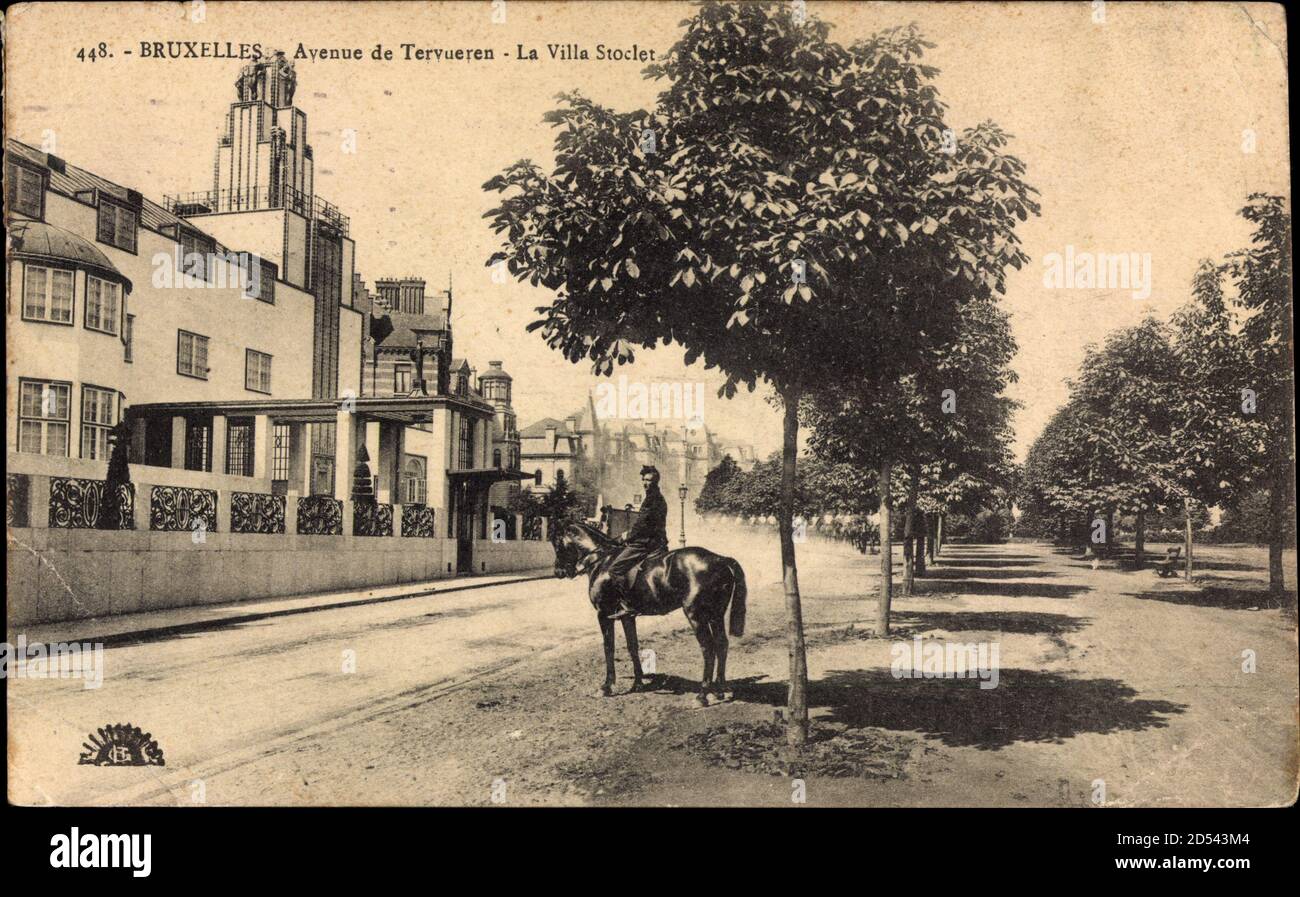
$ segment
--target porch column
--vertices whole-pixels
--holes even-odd
[[[340,409],[336,416],[335,475],[334,498],[339,499],[349,499],[351,495],[351,479],[356,463],[357,447],[360,441],[358,437],[358,414]]]
[[[171,469],[185,469],[188,422],[184,416],[172,416],[171,421]]]
[[[212,419],[212,455],[211,472],[220,475],[226,474],[227,422],[227,418],[223,415],[214,415]]]
[[[253,447],[254,451],[253,466],[253,476],[270,491],[274,462],[274,421],[269,415],[261,414],[254,417]]]
[[[402,500],[401,487],[402,457],[404,450],[405,425],[395,422],[385,422],[379,432],[378,453],[373,457],[376,466],[374,471],[378,476],[377,500],[381,503],[399,504]]]
[[[128,459],[131,463],[144,464],[147,442],[147,418],[134,418],[130,425],[130,438]]]

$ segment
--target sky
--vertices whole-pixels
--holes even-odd
[[[501,6],[485,3],[274,4],[41,4],[8,10],[6,131],[36,147],[53,140],[55,154],[150,196],[210,189],[213,157],[241,63],[230,59],[143,59],[140,41],[254,42],[276,49],[360,48],[363,60],[298,60],[296,105],[307,113],[318,193],[349,215],[363,277],[423,276],[434,290],[454,280],[456,351],[481,368],[499,358],[515,379],[514,404],[522,425],[575,410],[596,382],[588,368],[568,363],[523,329],[549,295],[526,285],[493,283],[485,261],[498,245],[482,216],[495,202],[481,184],[520,157],[550,165],[553,133],[541,120],[561,91],[576,90],[622,111],[651,105],[660,86],[642,77],[640,64],[595,60],[597,44],[665,51],[693,8],[669,2],[539,3],[506,0],[504,22],[493,21]],[[1246,245],[1250,229],[1236,214],[1252,191],[1289,193],[1285,18],[1280,7],[1263,4],[1105,4],[1101,22],[1094,3],[990,4],[807,3],[808,12],[833,24],[832,38],[846,44],[884,28],[915,21],[935,47],[927,56],[955,130],[992,118],[1014,136],[1010,149],[1027,164],[1027,180],[1040,191],[1042,213],[1019,230],[1030,264],[1009,278],[1005,302],[1019,346],[1013,395],[1025,405],[1016,418],[1016,450],[1021,456],[1061,402],[1087,345],[1152,313],[1163,317],[1185,301],[1198,262]],[[780,448],[780,416],[763,392],[716,399],[721,374],[683,365],[680,347],[663,347],[618,370],[633,383],[706,383],[705,423],[730,440],[752,443],[761,456]],[[1076,253],[1134,253],[1150,260],[1150,294],[1139,299],[1123,288],[1049,289],[1044,283],[1045,261],[1069,248]],[[406,61],[401,43],[430,48],[492,48],[493,62]],[[594,58],[568,62],[549,59],[546,44],[578,44]],[[104,41],[112,57],[82,62],[76,53]],[[378,43],[395,51],[392,62],[369,58]],[[515,59],[520,45],[539,50],[537,63]],[[356,131],[355,153],[344,152],[344,129]]]

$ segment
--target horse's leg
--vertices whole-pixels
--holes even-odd
[[[717,661],[716,675],[714,681],[714,692],[718,699],[723,701],[730,700],[733,696],[729,689],[726,679],[726,663],[729,646],[724,613],[719,613],[710,621],[710,628],[713,638]]]
[[[615,677],[614,659],[615,651],[614,621],[608,619],[604,614],[598,613],[598,619],[603,639],[606,674],[605,680],[600,689],[600,696],[609,697],[612,693]]]
[[[634,681],[631,688],[632,693],[640,690],[643,684],[643,674],[639,652],[639,646],[637,634],[635,617],[629,616],[621,619],[625,638],[625,642],[632,661],[634,676]]]
[[[696,697],[696,701],[699,706],[704,707],[708,705],[707,695],[714,675],[715,654],[714,641],[708,621],[703,619],[697,620],[688,618],[702,651],[704,663],[703,677],[701,683],[700,690]]]

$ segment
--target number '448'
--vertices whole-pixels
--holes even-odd
[[[81,61],[89,61],[93,62],[97,59],[107,58],[111,55],[108,51],[106,43],[102,42],[96,46],[88,48],[83,47],[77,53],[77,58]]]

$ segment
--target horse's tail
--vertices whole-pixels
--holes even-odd
[[[732,588],[729,617],[729,634],[738,637],[743,636],[745,627],[747,587],[743,570],[736,560],[728,559],[729,566],[732,576]]]

